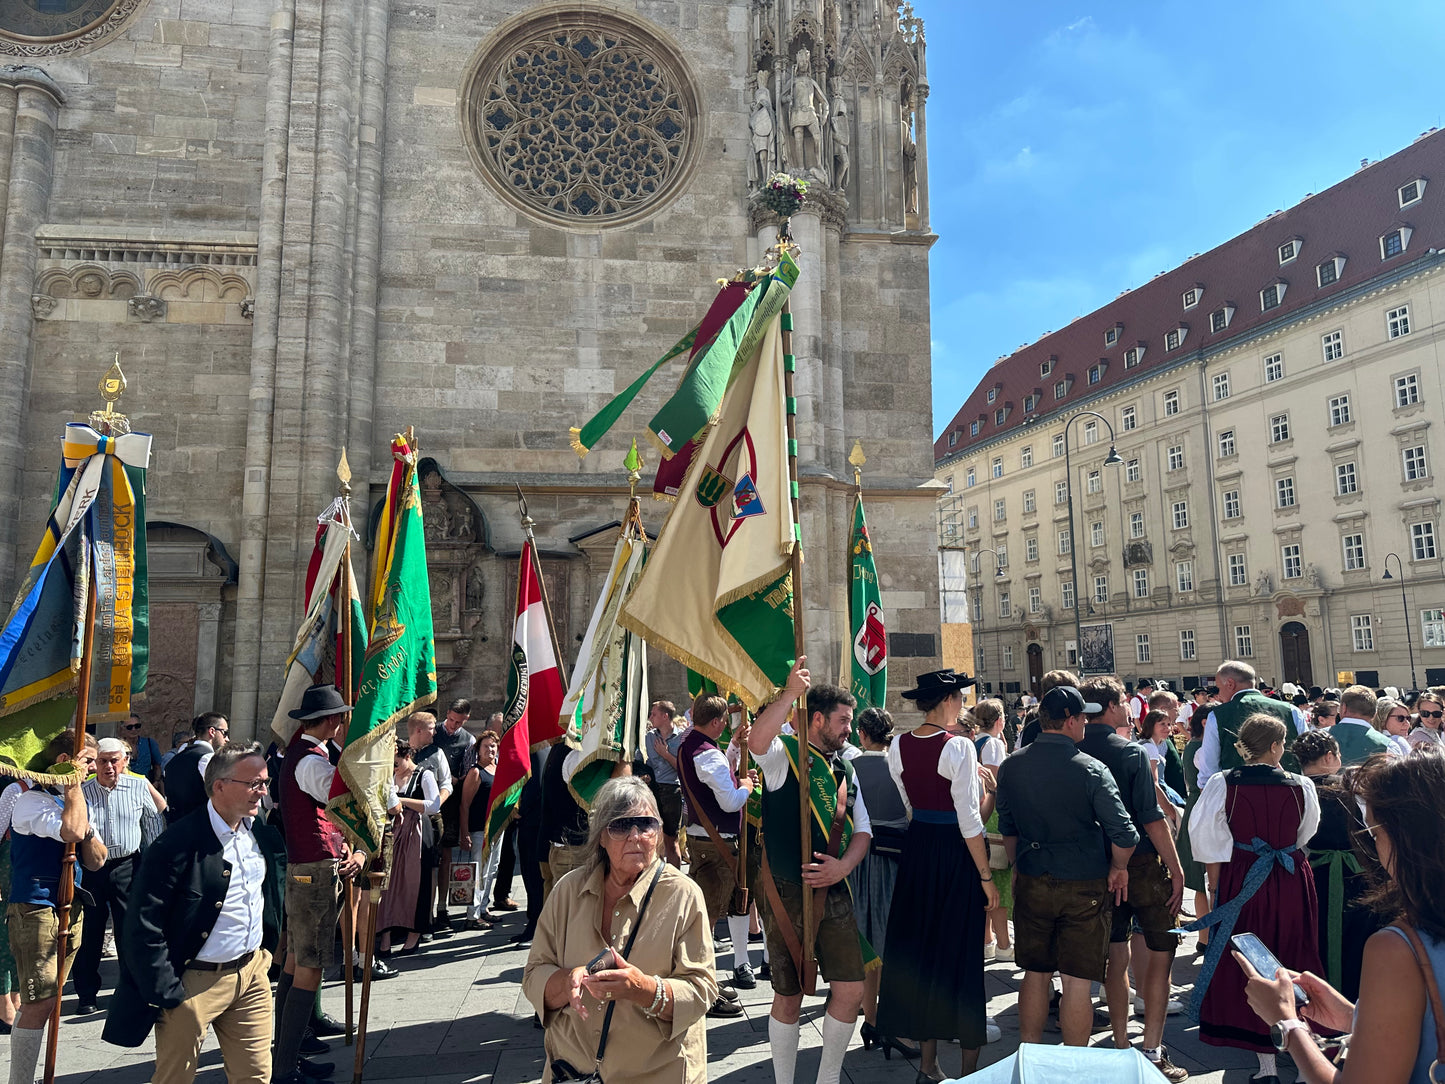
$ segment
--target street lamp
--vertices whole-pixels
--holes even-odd
[[[1081,417],[1090,416],[1097,418],[1104,423],[1110,434],[1110,449],[1103,465],[1116,466],[1123,462],[1115,447],[1115,435],[1111,422],[1101,414],[1091,411],[1079,411],[1066,421],[1064,431],[1064,441],[1066,460],[1066,478],[1070,542],[1071,574],[1073,584],[1075,639],[1077,664],[1082,674],[1083,658],[1080,599],[1077,575],[1077,537],[1074,530],[1074,505],[1072,491],[1072,477],[1069,432],[1071,425]]]
[[[973,572],[976,578],[980,571],[980,563],[979,559],[984,552],[993,556],[995,567],[995,583],[1004,578],[1004,572],[999,563],[997,551],[991,548],[977,548],[974,553]],[[977,649],[982,650],[981,638],[983,618],[982,591],[982,583],[977,583],[978,597],[979,633],[980,641]],[[980,676],[975,674],[976,679]]]
[[[1406,593],[1402,562],[1399,556],[1393,552],[1386,555],[1384,563],[1385,567],[1382,579],[1387,580],[1393,579],[1388,567],[1388,561],[1392,557],[1396,560],[1399,573],[1403,617],[1404,616],[1411,672],[1411,689],[1419,689],[1416,673],[1411,630],[1411,622]]]

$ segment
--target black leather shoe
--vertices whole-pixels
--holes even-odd
[[[385,961],[377,957],[373,957],[372,962],[372,976],[374,980],[386,979],[395,976],[399,973]]]
[[[87,1016],[96,1014],[100,1011],[97,1002],[93,1001],[82,1001],[77,1007],[76,1014],[82,1016]]]
[[[339,1036],[344,1035],[346,1030],[344,1023],[322,1012],[313,1017],[310,1028],[314,1035],[318,1037]]]
[[[308,1028],[305,1033],[299,1051],[301,1055],[310,1057],[327,1053],[330,1048],[328,1044],[317,1038],[312,1030]]]
[[[739,1002],[729,1000],[724,997],[719,997],[705,1015],[711,1018],[731,1018],[743,1015],[744,1010]]]
[[[334,1063],[317,1061],[302,1056],[298,1061],[298,1071],[304,1077],[312,1079],[328,1079],[334,1070]]]

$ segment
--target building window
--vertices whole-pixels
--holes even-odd
[[[1023,492],[1023,509],[1024,513],[1034,513],[1036,510],[1036,502],[1035,491],[1031,489]]]
[[[1261,311],[1269,311],[1281,304],[1286,288],[1285,284],[1275,283],[1265,288],[1260,294],[1261,306]]]
[[[1224,516],[1226,520],[1242,518],[1242,510],[1240,494],[1240,490],[1230,490],[1223,493]]]
[[[1422,641],[1425,648],[1438,647],[1445,647],[1445,609],[1435,608],[1421,610],[1422,634]]]
[[[1409,334],[1410,330],[1409,313],[1409,305],[1403,305],[1387,312],[1387,326],[1388,338],[1393,340]]]
[[[1235,625],[1234,632],[1237,656],[1243,658],[1253,657],[1251,629],[1249,625]]]
[[[1143,355],[1143,348],[1139,347],[1133,347],[1126,351],[1124,355],[1124,363],[1126,368],[1131,368],[1137,366]]]
[[[1330,425],[1337,426],[1350,423],[1352,419],[1349,395],[1346,394],[1330,398],[1328,402],[1329,407]]]
[[[1264,358],[1264,378],[1266,383],[1278,381],[1284,377],[1284,369],[1282,353],[1277,353]]]
[[[1033,454],[1031,446],[1025,446],[1020,451],[1020,468],[1024,469],[1032,467],[1033,463]]]
[[[1040,364],[1040,375],[1045,377],[1051,374],[1054,367],[1054,359],[1050,358]]]
[[[994,457],[991,463],[991,473],[993,478],[997,479],[1003,477],[1003,462],[1001,457]]]
[[[1283,578],[1287,580],[1302,578],[1302,561],[1301,548],[1299,544],[1288,544],[1281,547]]]
[[[1228,372],[1214,375],[1213,380],[1213,397],[1216,402],[1226,399],[1230,396],[1230,378]]]
[[[1196,647],[1195,634],[1193,630],[1179,630],[1179,652],[1181,661],[1190,661],[1196,659]]]
[[[1029,536],[1025,538],[1025,547],[1026,561],[1031,562],[1036,562],[1039,558],[1039,550],[1037,536]]]
[[[1100,383],[1103,373],[1103,366],[1099,365],[1094,365],[1089,368],[1087,375],[1088,382],[1091,386]]]
[[[1343,356],[1342,330],[1335,330],[1322,336],[1323,361],[1328,362],[1339,359]]]
[[[1108,604],[1109,598],[1108,579],[1106,575],[1096,575],[1094,578],[1094,602],[1100,604]]]
[[[979,516],[978,515],[978,506],[972,506],[968,508],[967,517],[968,529],[977,529]]]
[[[1416,404],[1420,401],[1418,374],[1411,373],[1394,379],[1394,396],[1396,408],[1401,408]]]
[[[1221,431],[1217,436],[1218,458],[1224,458],[1234,456],[1236,452],[1235,430],[1230,429]]]
[[[1277,508],[1283,509],[1295,506],[1295,493],[1293,476],[1276,479]]]
[[[998,610],[1001,618],[1007,618],[1011,617],[1011,600],[1009,591],[1003,590],[998,593]]]
[[[1178,391],[1174,390],[1165,393],[1163,401],[1165,416],[1173,416],[1179,414],[1180,410],[1180,395]]]
[[[1024,410],[1026,415],[1034,413],[1039,401],[1039,396],[1036,394],[1029,394],[1024,399]]]
[[[1216,333],[1221,332],[1227,328],[1232,318],[1234,307],[1227,305],[1211,313],[1210,318],[1211,332]]]
[[[1134,594],[1135,598],[1143,599],[1149,597],[1149,592],[1148,573],[1146,569],[1135,569],[1132,574]]]
[[[1065,447],[1064,435],[1060,434],[1052,437],[1052,456],[1056,458],[1064,455]]]
[[[1332,284],[1338,280],[1338,260],[1333,258],[1320,263],[1316,268],[1318,286],[1322,287]]]
[[[1166,351],[1172,351],[1178,349],[1182,343],[1184,335],[1184,328],[1175,328],[1166,332],[1165,337],[1165,343]]]
[[[996,426],[1000,426],[1004,425],[1007,416],[1007,412],[1006,408],[1000,408],[995,411],[994,418],[994,423]]]
[[[1175,501],[1172,506],[1172,510],[1173,526],[1175,530],[1180,530],[1188,527],[1188,516],[1187,501]]]
[[[1137,414],[1135,406],[1125,406],[1121,412],[1121,429],[1124,431],[1131,431],[1137,428]]]
[[[1058,555],[1069,555],[1071,552],[1071,532],[1067,527],[1058,531],[1057,539]]]
[[[1006,503],[1005,499],[998,499],[994,501],[994,522],[1003,522],[1006,518]]]
[[[1064,398],[1067,393],[1067,381],[1060,381],[1055,383],[1054,388],[1054,396],[1057,401]]]
[[[1088,494],[1097,494],[1102,492],[1102,484],[1101,473],[1098,471],[1089,471],[1086,478],[1086,489]]]
[[[1198,288],[1192,288],[1183,292],[1182,297],[1183,308],[1187,310],[1198,304],[1201,296],[1201,290]]]
[[[1405,481],[1416,481],[1428,477],[1429,473],[1425,446],[1421,445],[1403,449],[1402,454]]]
[[[1055,483],[1055,504],[1059,505],[1066,504],[1068,497],[1068,484],[1064,481],[1060,481]]]
[[[1357,533],[1342,536],[1342,545],[1344,564],[1344,569],[1348,571],[1361,570],[1366,567],[1363,534]]]
[[[1361,615],[1350,615],[1353,651],[1374,651],[1373,637],[1372,616],[1368,614]]]
[[[975,420],[970,423],[970,433],[972,437],[976,437],[979,435],[981,428],[981,421]]]
[[[1437,554],[1434,524],[1429,522],[1411,524],[1411,535],[1413,560],[1419,561],[1436,559]]]
[[[1075,605],[1075,591],[1073,581],[1065,581],[1061,584],[1062,604],[1063,609],[1068,610],[1074,609]]]
[[[1336,495],[1341,496],[1353,495],[1358,489],[1356,467],[1354,462],[1346,462],[1335,466],[1336,480]]]
[[[1420,199],[1423,193],[1426,182],[1422,179],[1416,179],[1398,188],[1399,207],[1404,207]]]
[[[1099,436],[1099,430],[1097,422],[1091,420],[1086,422],[1083,428],[1083,443],[1086,445],[1091,445],[1098,442]]]
[[[1130,535],[1131,539],[1142,539],[1145,533],[1144,524],[1144,516],[1142,512],[1132,512],[1129,519],[1130,525]]]
[[[1112,346],[1117,342],[1120,331],[1120,327],[1116,326],[1111,328],[1106,329],[1104,333],[1104,342],[1106,346]]]
[[[1381,259],[1388,259],[1403,253],[1407,247],[1410,230],[1402,227],[1389,232],[1380,238]]]
[[[1141,479],[1141,470],[1140,461],[1136,458],[1127,461],[1126,466],[1126,482],[1139,482]]]
[[[1247,572],[1244,554],[1229,554],[1227,559],[1229,586],[1245,586],[1247,582]]]
[[[1175,564],[1177,590],[1182,593],[1194,591],[1193,566],[1192,561],[1182,561]]]
[[[1136,635],[1136,660],[1140,663],[1147,663],[1151,662],[1150,641],[1149,634],[1145,633]]]
[[[985,667],[985,650],[980,646],[975,650],[977,671],[982,672]]]
[[[1279,443],[1290,439],[1290,430],[1288,414],[1280,414],[1270,417],[1270,436],[1271,443]]]
[[[972,488],[976,483],[976,477],[975,468],[970,467],[966,469],[965,480],[965,488]]]
[[[1003,570],[1008,567],[1008,555],[1006,543],[997,543],[996,554],[996,569]]]
[[[1167,451],[1167,458],[1168,470],[1171,472],[1183,469],[1184,465],[1184,450],[1182,445],[1175,445],[1169,447]]]
[[[1105,543],[1105,539],[1104,524],[1099,521],[1091,522],[1090,536],[1091,546],[1096,547],[1102,547]]]
[[[990,388],[987,393],[987,401],[990,405],[995,402],[997,398],[998,388]]]
[[[1041,592],[1040,588],[1036,586],[1032,586],[1028,588],[1028,599],[1029,613],[1036,614],[1040,613],[1042,609]]]
[[[1278,250],[1279,264],[1283,264],[1293,260],[1297,257],[1299,249],[1298,241],[1292,240],[1281,245]]]
[[[1014,650],[1012,645],[1003,645],[1002,650],[1002,668],[1005,670],[1014,670]]]

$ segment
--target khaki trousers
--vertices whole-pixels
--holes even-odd
[[[228,1084],[270,1084],[272,1065],[273,1002],[268,975],[272,955],[260,949],[240,971],[187,970],[182,977],[187,999],[179,1005],[163,1012],[156,1024],[156,1064],[151,1084],[191,1084],[197,1074],[201,1047],[208,1028],[214,1028],[223,1058]]]

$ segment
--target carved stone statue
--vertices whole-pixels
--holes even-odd
[[[828,104],[823,89],[810,75],[810,55],[807,49],[801,49],[795,59],[790,102],[789,121],[792,137],[792,149],[789,166],[796,175],[812,173],[826,179],[826,171],[821,154],[823,138],[822,118],[829,115]],[[811,136],[811,153],[808,145]]]
[[[846,188],[850,173],[850,163],[851,123],[846,102],[840,92],[835,97],[831,122],[833,138],[834,186],[840,189]]]
[[[906,213],[918,214],[917,146],[913,138],[912,119],[909,110],[905,109],[901,117],[903,181],[904,185],[904,206]]]
[[[1255,594],[1260,595],[1266,595],[1272,593],[1273,589],[1272,577],[1269,571],[1261,569],[1256,578],[1255,585]]]
[[[776,147],[776,128],[770,95],[766,84],[768,72],[759,70],[750,121],[752,145],[752,154],[750,158],[750,180],[761,186],[778,169]]]

